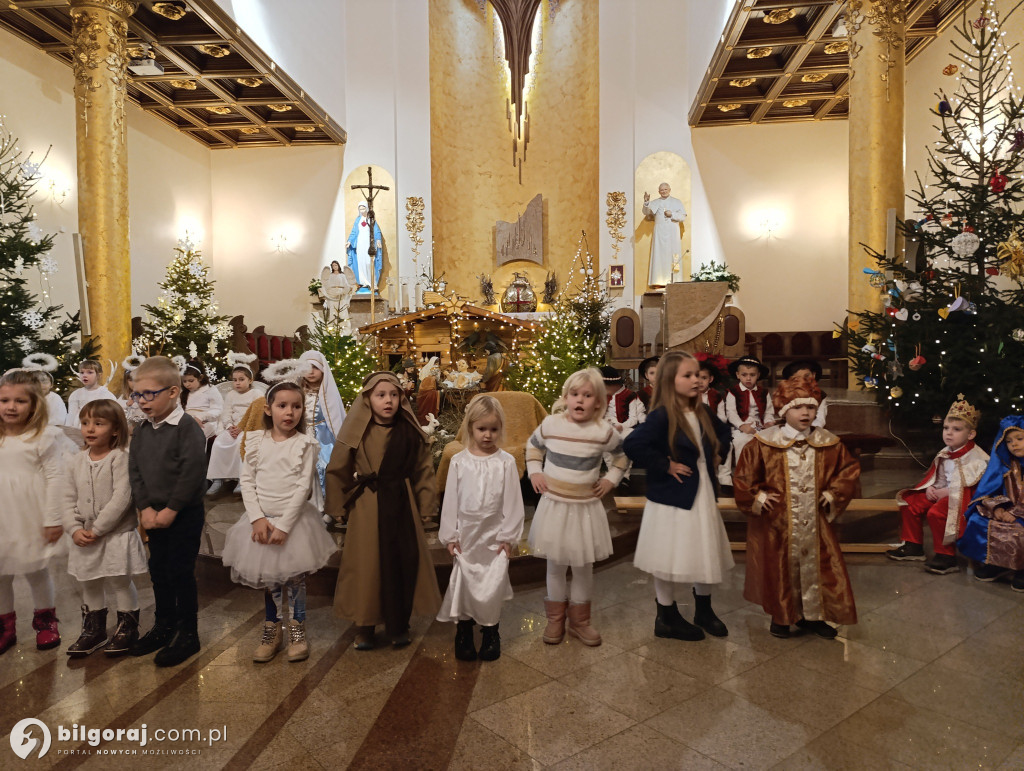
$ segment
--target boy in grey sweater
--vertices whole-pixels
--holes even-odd
[[[155,624],[130,650],[131,655],[140,656],[159,651],[154,659],[157,666],[177,666],[200,650],[197,628],[198,603],[195,568],[205,516],[203,500],[206,484],[205,436],[199,424],[183,410],[180,403],[181,382],[178,368],[168,357],[156,356],[146,360],[132,373],[136,399],[147,418],[135,431],[129,453],[129,473],[134,501],[140,512],[140,520],[149,537],[149,567],[155,598]]]

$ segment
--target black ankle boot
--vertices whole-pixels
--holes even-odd
[[[679,612],[676,603],[669,605],[662,605],[656,602],[657,608],[657,615],[655,623],[655,636],[663,638],[691,641],[698,641],[704,639],[704,631],[698,627],[691,624],[684,619]]]
[[[188,626],[179,625],[170,643],[158,652],[154,659],[154,663],[159,667],[170,667],[179,665],[192,656],[199,652],[201,646],[196,629],[194,623]]]
[[[118,656],[128,652],[138,640],[139,636],[138,632],[139,610],[131,611],[117,611],[118,624],[114,633],[109,642],[104,648],[104,654],[110,656]]]
[[[475,661],[477,658],[477,651],[475,647],[473,636],[473,630],[474,622],[471,620],[458,620],[454,646],[456,659],[463,661]]]
[[[694,618],[694,623],[703,629],[709,634],[716,637],[725,637],[728,633],[727,627],[717,616],[714,612],[711,606],[711,595],[699,595],[692,589],[696,607]]]
[[[495,624],[494,626],[482,626],[482,642],[479,654],[480,659],[484,661],[493,661],[499,658],[501,653],[500,644],[499,625]]]
[[[108,609],[104,608],[97,610],[90,610],[87,605],[82,605],[83,626],[81,634],[77,640],[69,646],[66,652],[69,657],[85,657],[104,645],[107,641],[106,625]]]
[[[174,635],[174,626],[168,622],[157,619],[153,627],[130,647],[129,654],[134,657],[148,655],[163,648],[170,642]]]

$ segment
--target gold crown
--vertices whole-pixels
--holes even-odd
[[[973,429],[977,427],[978,419],[980,414],[978,410],[967,402],[962,392],[951,406],[946,416],[946,419],[957,419],[962,420],[966,423]]]

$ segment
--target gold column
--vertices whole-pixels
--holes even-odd
[[[849,265],[848,306],[851,311],[882,311],[881,291],[870,286],[862,268],[877,266],[861,244],[867,244],[879,253],[885,253],[887,213],[893,207],[901,219],[904,213],[904,107],[906,0],[851,0],[847,16],[850,35],[850,59],[851,69],[849,117]],[[851,374],[851,388],[856,381]]]
[[[70,0],[72,22],[72,46],[76,108],[76,134],[79,229],[82,239],[92,335],[101,347],[101,358],[118,362],[131,352],[131,291],[128,204],[128,181],[125,112],[124,104],[127,82],[127,19],[138,7],[133,0]]]

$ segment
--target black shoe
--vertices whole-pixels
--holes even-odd
[[[107,643],[106,625],[108,610],[105,608],[97,610],[90,610],[87,605],[82,605],[83,626],[81,634],[77,640],[69,646],[66,652],[69,657],[77,658],[87,656]]]
[[[698,641],[704,639],[705,635],[702,629],[687,622],[680,614],[676,603],[666,606],[656,602],[657,608],[657,613],[654,632],[657,637],[690,641]]]
[[[809,621],[805,619],[801,619],[796,622],[798,628],[805,631],[811,632],[824,639],[834,639],[837,635],[837,629],[823,621]]]
[[[129,650],[129,655],[136,657],[148,655],[163,648],[170,643],[174,635],[174,626],[157,621],[151,629],[131,646]]]
[[[456,659],[463,661],[475,661],[477,658],[477,651],[474,644],[473,633],[473,620],[460,620],[457,624],[454,646]]]
[[[407,646],[411,643],[411,637],[408,631],[395,635],[391,639],[392,647],[399,648]]]
[[[724,637],[728,635],[728,631],[726,626],[717,616],[714,612],[711,606],[711,595],[697,595],[694,589],[692,589],[696,607],[694,618],[694,624],[700,627],[709,634],[716,637]]]
[[[977,565],[975,569],[975,579],[982,582],[992,582],[1006,575],[1014,572],[1012,570],[999,566],[986,563],[982,563]]]
[[[956,557],[952,555],[935,554],[932,558],[925,563],[925,569],[927,572],[940,575],[959,572],[960,568]]]
[[[480,659],[484,661],[493,661],[499,659],[501,651],[500,644],[499,624],[482,627],[482,642],[479,654]]]
[[[888,558],[899,561],[923,561],[925,557],[923,546],[924,545],[910,542],[904,542],[900,547],[886,551],[885,553]]]
[[[372,626],[358,626],[356,632],[354,646],[356,650],[372,650],[375,646],[375,628]]]
[[[1024,570],[1017,570],[1011,581],[1011,587],[1013,591],[1020,592],[1024,592]]]
[[[118,656],[129,652],[138,639],[139,610],[117,612],[118,623],[114,634],[103,650],[104,654],[108,656]]]
[[[171,667],[179,665],[200,651],[200,643],[197,632],[194,628],[184,629],[179,627],[170,643],[160,650],[153,660],[157,667]]]
[[[785,639],[791,636],[790,625],[776,624],[773,620],[770,624],[769,632],[772,636]]]

